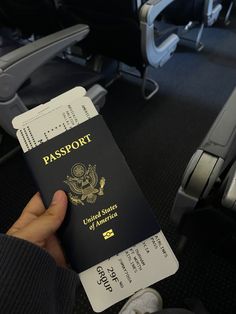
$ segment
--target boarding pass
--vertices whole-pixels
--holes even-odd
[[[161,231],[133,246],[102,262],[78,274],[92,307],[95,312],[101,312],[116,303],[130,296],[137,291],[153,284],[175,273],[178,268],[178,262],[165,237],[162,231]],[[39,106],[21,115],[14,118],[12,122],[15,129],[17,129],[17,136],[23,151],[26,153],[40,145],[92,118],[98,115],[97,111],[91,100],[86,95],[86,91],[81,87],[77,87],[53,99],[47,103]]]

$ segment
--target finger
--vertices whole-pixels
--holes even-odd
[[[60,226],[65,216],[66,211],[67,207],[67,197],[64,191],[57,191],[54,195],[52,202],[50,206],[41,216],[34,220],[30,223],[24,228],[20,230],[14,235],[16,236],[29,241],[39,246],[43,246],[45,242],[51,235],[55,233]]]
[[[23,228],[35,219],[44,213],[45,211],[46,210],[41,198],[39,192],[34,195],[26,206],[18,219],[9,230],[7,233],[8,234],[12,234],[18,231]]]
[[[23,211],[22,214],[30,214],[30,215],[38,217],[39,216],[46,210],[39,192],[37,192],[32,198],[26,206]]]

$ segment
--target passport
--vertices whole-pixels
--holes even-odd
[[[76,272],[80,273],[159,232],[160,228],[150,206],[145,198],[114,139],[101,115],[98,115],[88,120],[24,153],[24,155],[31,170],[40,191],[45,206],[49,207],[54,192],[59,189],[64,190],[68,196],[68,208],[65,220],[59,231],[59,236],[71,266]]]
[[[164,235],[157,225],[151,218],[152,214],[125,161],[102,118],[98,117],[92,121],[86,126],[87,121],[99,115],[91,99],[87,97],[85,88],[78,86],[51,100],[15,117],[12,122],[13,127],[17,130],[16,134],[24,153],[29,153],[28,162],[44,197],[44,204],[49,206],[51,196],[58,187],[66,190],[69,201],[69,207],[64,224],[60,230],[60,235],[69,258],[81,281],[94,312],[100,312],[138,291],[174,274],[178,269],[178,262]],[[117,253],[91,267],[87,268],[92,262],[101,259],[98,255],[103,248],[105,242],[107,255],[102,252],[101,256],[108,256],[113,249]],[[143,240],[129,247],[125,247],[134,239],[138,239],[142,235]],[[155,228],[159,231],[146,238],[146,234]],[[82,151],[86,148],[88,153],[89,146],[92,154],[83,155]],[[124,246],[125,250],[119,252],[118,248]],[[142,222],[140,217],[146,217]],[[83,257],[82,268],[80,261]],[[48,146],[41,146],[48,142]],[[72,159],[67,160],[70,154]],[[60,161],[60,165],[54,165]],[[133,238],[129,239],[131,233]],[[62,176],[57,175],[62,172]]]

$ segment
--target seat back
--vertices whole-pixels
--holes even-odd
[[[163,13],[164,16],[167,21],[172,23],[176,25],[185,25],[190,21],[195,21],[202,22],[204,13],[204,10],[205,0],[176,0],[166,8]]]
[[[141,50],[141,35],[139,23],[139,12],[138,3],[141,1],[133,0],[112,0],[108,2],[107,0],[93,0],[92,2],[79,0],[63,0],[61,10],[62,15],[66,26],[81,22],[90,25],[90,34],[83,42],[82,47],[91,53],[101,54],[124,62],[138,67],[142,65],[143,61]]]
[[[164,16],[167,21],[175,24],[176,25],[184,25],[188,24],[188,22],[192,21],[201,23],[204,22],[210,27],[218,18],[221,7],[219,4],[221,4],[222,0],[213,0],[212,6],[209,1],[205,0],[175,0],[172,4],[165,9],[163,13]],[[210,22],[206,21],[206,16],[210,13]],[[215,16],[212,21],[211,15]]]
[[[59,19],[57,15],[57,11],[53,0],[0,0],[0,22],[1,26],[5,26],[15,28],[19,28],[25,36],[29,36],[34,33],[41,35],[46,35],[54,32],[60,29],[61,25]]]
[[[94,17],[95,18],[101,15],[105,17],[108,16],[115,19],[120,18],[126,18],[137,19],[138,1],[136,0],[127,0],[123,1],[119,0],[110,0],[109,2],[106,0],[93,0],[92,2],[79,0],[63,0],[63,5],[72,11],[76,12],[76,15],[83,16],[89,16],[90,18]]]

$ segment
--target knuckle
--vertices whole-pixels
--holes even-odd
[[[61,223],[62,219],[60,214],[59,216],[59,213],[55,212],[55,209],[51,208],[49,208],[46,213],[47,216],[52,220],[53,220],[53,222],[57,224]]]

